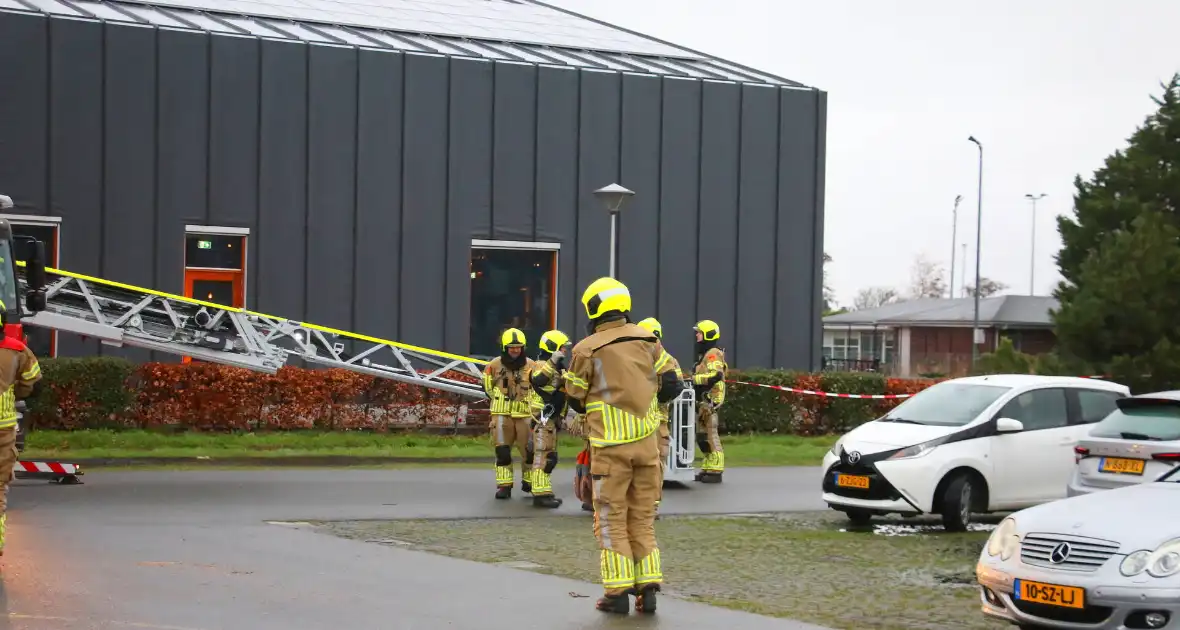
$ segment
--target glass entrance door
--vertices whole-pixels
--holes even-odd
[[[557,251],[540,249],[517,249],[490,247],[473,247],[471,257],[471,326],[469,354],[480,359],[498,355],[499,335],[508,328],[520,328],[527,336],[530,355],[534,355],[540,335],[556,326],[556,291]]]

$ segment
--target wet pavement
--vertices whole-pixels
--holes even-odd
[[[83,485],[65,486],[22,480],[12,485],[0,607],[0,630],[78,630],[82,629],[209,630],[423,629],[462,628],[485,630],[659,628],[818,629],[814,626],[663,598],[657,616],[607,617],[591,609],[599,585],[328,536],[298,523],[313,520],[548,516],[590,519],[571,495],[559,510],[539,512],[520,494],[510,502],[491,499],[491,471],[417,468],[397,470],[266,470],[89,473]],[[818,468],[748,468],[727,471],[724,485],[666,489],[663,513],[716,513],[820,510]],[[559,470],[554,481],[559,493],[572,487],[572,471]]]

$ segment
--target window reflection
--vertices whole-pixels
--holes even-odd
[[[555,292],[556,252],[543,250],[524,250],[485,248],[473,248],[471,258],[471,321],[470,354],[477,357],[491,357],[499,354],[498,346],[500,333],[508,328],[520,328],[527,337],[531,354],[535,352],[537,342],[541,334],[555,326]]]

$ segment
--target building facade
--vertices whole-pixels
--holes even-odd
[[[431,19],[398,0],[386,0],[382,15],[339,12],[350,3],[326,2],[316,10],[220,0],[151,3],[79,0],[0,0],[0,191],[16,202],[15,228],[50,242],[51,262],[63,269],[450,352],[487,356],[505,325],[524,327],[532,340],[552,326],[581,337],[586,320],[579,298],[587,283],[609,271],[609,217],[591,191],[616,182],[636,192],[619,219],[618,276],[633,289],[636,316],[661,318],[671,350],[684,362],[692,357],[692,323],[705,317],[719,322],[732,365],[813,369],[819,366],[826,97],[820,90],[674,46],[535,2],[494,0],[439,4],[453,14]],[[56,342],[62,355],[115,351],[64,336]],[[119,349],[126,356],[146,360],[147,352]]]

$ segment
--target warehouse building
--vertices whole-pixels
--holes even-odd
[[[615,182],[635,192],[619,218],[618,275],[634,292],[636,315],[661,318],[671,350],[684,361],[692,359],[692,323],[702,317],[719,321],[732,365],[807,369],[819,366],[826,96],[823,91],[528,0],[0,0],[0,192],[14,198],[16,230],[46,240],[55,267],[451,352],[490,356],[502,326],[522,326],[532,339],[554,325],[580,337],[587,321],[578,299],[587,283],[608,272],[610,222],[594,190]],[[86,341],[61,337],[51,350],[65,355],[101,351]]]

